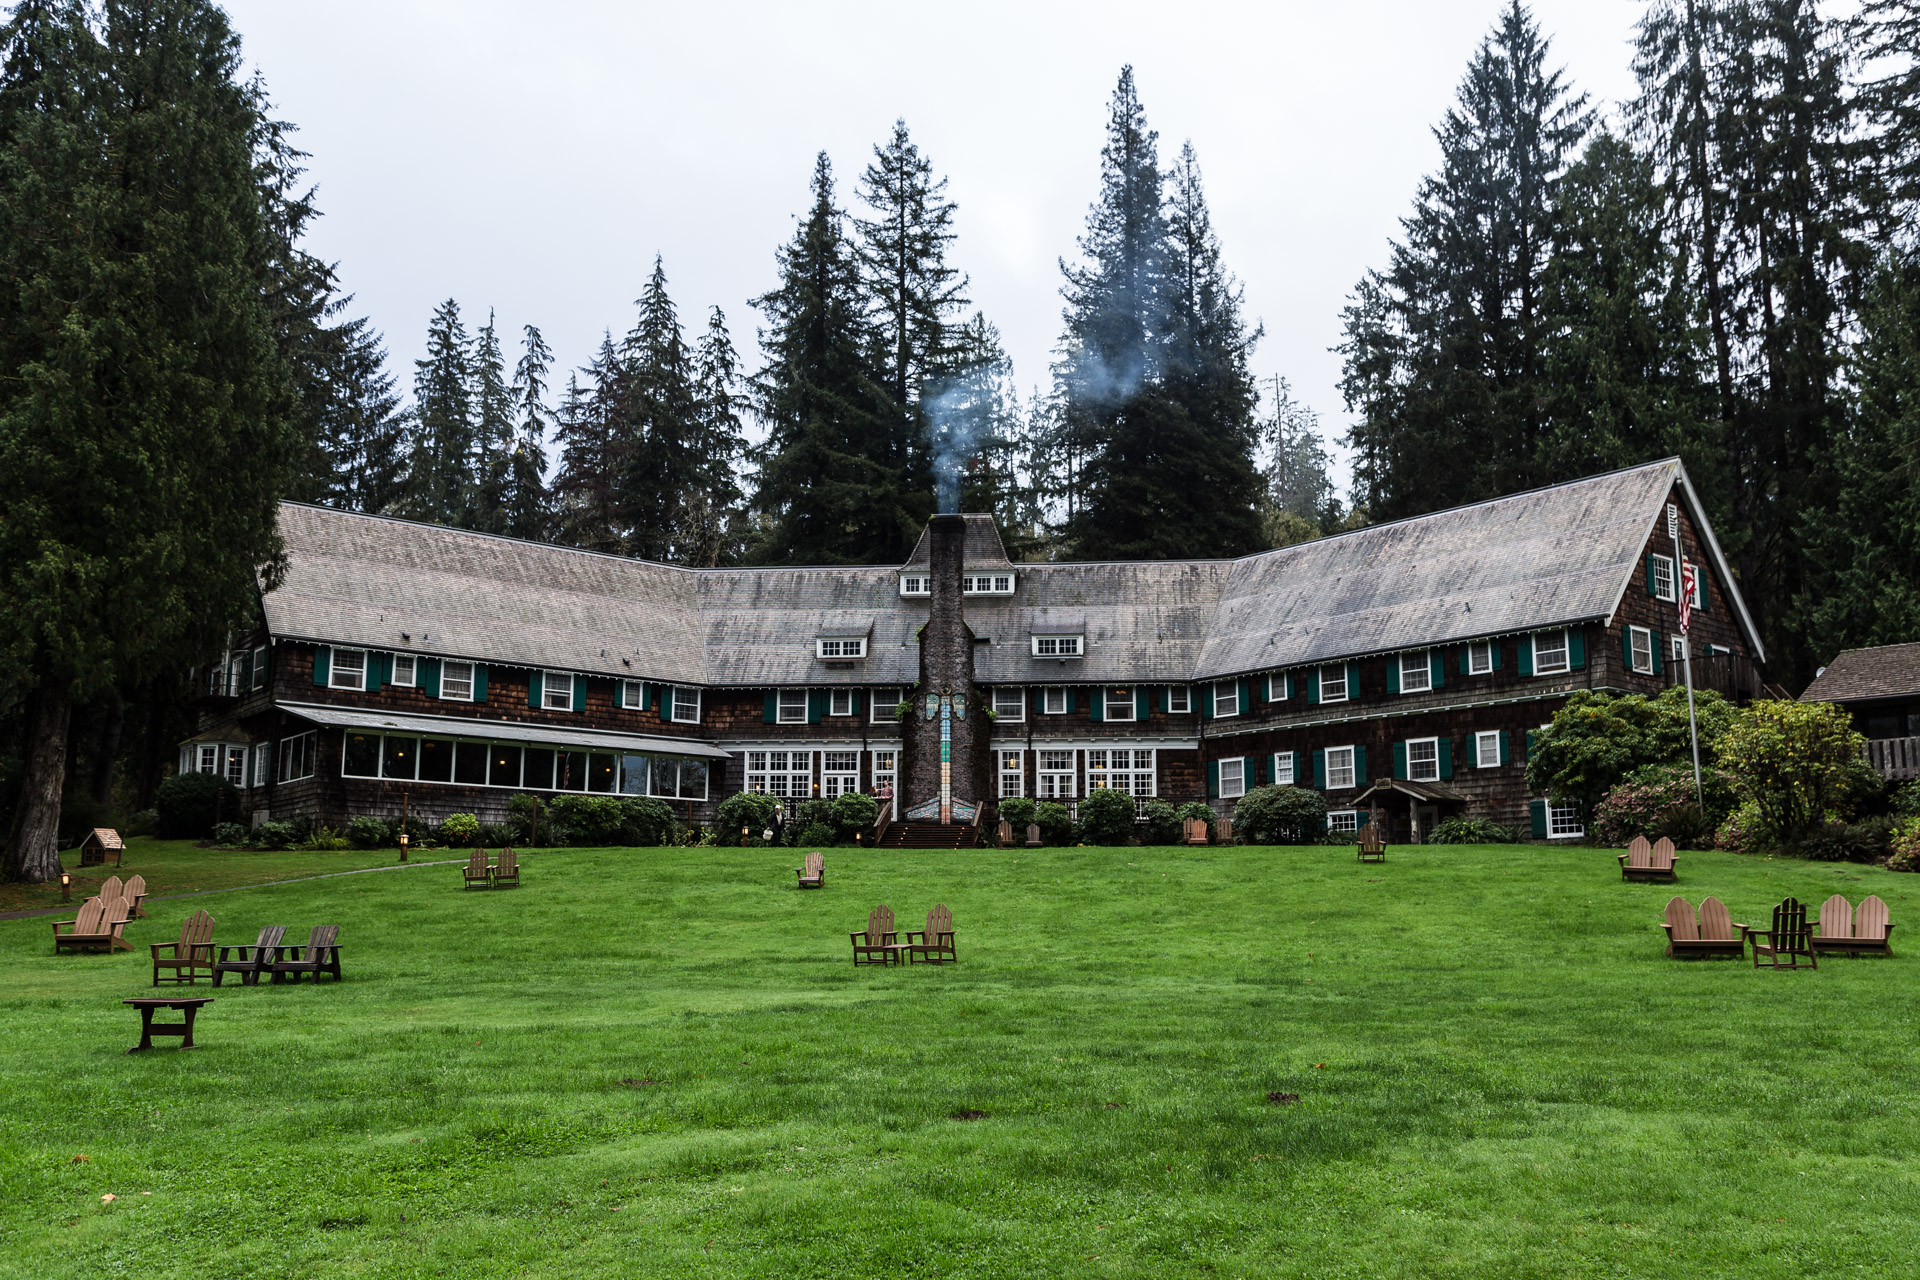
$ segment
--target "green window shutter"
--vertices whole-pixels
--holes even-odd
[[[1396,694],[1401,692],[1400,656],[1395,654],[1389,656],[1387,660],[1387,689],[1389,693]]]
[[[1075,708],[1075,692],[1073,688],[1069,687],[1064,690],[1064,711],[1069,714],[1073,712]]]
[[[1393,777],[1398,780],[1407,780],[1407,744],[1403,741],[1393,743]]]
[[[249,651],[242,656],[239,682],[241,689],[248,689],[252,687],[253,667],[253,651]]]
[[[1366,748],[1362,745],[1356,745],[1354,751],[1355,786],[1365,787],[1371,781],[1368,770]]]
[[[1295,697],[1299,696],[1299,687],[1295,676],[1292,672],[1288,672],[1285,677],[1287,684],[1287,695],[1290,700]]]
[[[1502,642],[1497,639],[1490,641],[1491,666],[1494,671],[1500,671],[1502,667]]]
[[[1709,604],[1710,588],[1709,590],[1710,575],[1705,566],[1696,566],[1696,576],[1699,600],[1696,611],[1702,613],[1707,611]]]
[[[1207,769],[1207,794],[1209,798],[1218,798],[1220,791],[1220,766],[1218,761],[1208,762]]]
[[[1150,687],[1137,685],[1134,689],[1135,713],[1136,720],[1143,721],[1148,719],[1152,711],[1152,700]]]
[[[823,689],[809,689],[808,694],[808,723],[818,723],[822,718],[826,709],[829,695],[828,691]]]
[[[1094,722],[1102,722],[1104,718],[1105,689],[1094,689],[1089,692],[1089,717]]]
[[[1357,701],[1360,697],[1360,669],[1358,661],[1346,663],[1347,675],[1347,695],[1349,701]]]
[[[317,686],[328,686],[330,679],[330,669],[331,649],[327,646],[320,646],[315,649],[313,673],[313,683]]]
[[[1510,742],[1510,735],[1508,730],[1500,730],[1498,738],[1499,750],[1498,763],[1503,766],[1511,762]]]
[[[488,669],[486,665],[476,663],[474,667],[473,686],[473,700],[477,703],[483,703],[487,700],[488,680]]]
[[[851,694],[851,699],[850,706],[852,714],[857,717],[861,715],[862,711],[863,691],[855,689]]]
[[[1237,684],[1236,707],[1237,712],[1243,715],[1251,713],[1252,709],[1251,680],[1243,678]]]
[[[1652,633],[1651,637],[1654,675],[1664,675],[1664,659],[1662,651],[1665,643],[1663,634],[1657,631]]]
[[[1036,687],[1033,691],[1033,710],[1035,714],[1044,713],[1044,689]]]
[[[1309,705],[1318,705],[1320,700],[1320,691],[1319,670],[1317,667],[1308,671],[1306,678],[1306,700]]]
[[[442,668],[441,660],[436,658],[419,658],[416,664],[416,680],[421,690],[428,698],[439,698]]]
[[[586,703],[586,676],[575,672],[572,682],[572,710],[576,712],[584,711]]]
[[[1518,669],[1520,676],[1533,676],[1532,647],[1532,635],[1520,636],[1518,643]]]
[[[1525,744],[1527,759],[1531,760],[1535,755],[1538,733],[1533,730],[1527,730],[1525,736]]]
[[[366,662],[366,686],[368,691],[378,691],[391,683],[393,655],[389,652],[368,651]]]
[[[1623,623],[1622,632],[1622,649],[1624,665],[1622,669],[1630,674],[1633,670],[1632,635],[1632,626]]]
[[[776,724],[778,717],[778,689],[768,689],[765,695],[763,722],[769,724]]]
[[[1429,652],[1430,673],[1432,688],[1437,689],[1444,687],[1444,678],[1445,666],[1443,650],[1435,649]]]
[[[1199,716],[1203,719],[1213,719],[1213,707],[1212,684],[1208,683],[1191,686],[1190,697],[1195,700],[1193,704],[1197,708]]]
[[[1325,790],[1325,749],[1315,749],[1312,754],[1312,784],[1314,788]]]
[[[1566,630],[1569,649],[1569,663],[1572,670],[1584,670],[1586,666],[1586,639],[1584,629],[1571,627]]]
[[[1529,808],[1532,835],[1536,838],[1547,838],[1547,824],[1546,801],[1541,799],[1530,801]]]
[[[538,669],[529,671],[528,704],[530,708],[540,709],[543,699],[544,672]]]
[[[1655,563],[1653,554],[1649,553],[1645,558],[1645,578],[1646,588],[1649,596],[1657,598],[1656,591]]]
[[[1467,676],[1471,674],[1470,645],[1461,645],[1458,652],[1458,668],[1460,676]]]
[[[1158,696],[1159,710],[1164,714],[1170,714],[1170,686],[1160,686]]]
[[[1438,741],[1439,776],[1443,781],[1453,778],[1453,756],[1451,738],[1442,736]]]

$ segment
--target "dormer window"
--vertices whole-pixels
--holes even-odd
[[[1042,635],[1032,635],[1032,656],[1046,658],[1076,658],[1084,656],[1084,637],[1079,634],[1064,634]]]
[[[1011,595],[1013,591],[1013,575],[1009,573],[964,575],[962,579],[963,595]]]
[[[901,575],[900,595],[905,596],[930,596],[931,575],[910,573]]]
[[[864,636],[854,637],[818,638],[816,642],[818,658],[825,660],[837,660],[862,659],[867,656],[867,638]]]

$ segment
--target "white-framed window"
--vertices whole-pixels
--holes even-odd
[[[816,642],[818,659],[860,659],[867,656],[867,639],[864,635],[857,637],[818,638]]]
[[[857,791],[859,778],[859,754],[857,750],[830,750],[822,752],[822,796],[829,799],[839,795]]]
[[[446,700],[472,702],[474,689],[474,665],[469,662],[445,661],[442,666],[439,698]]]
[[[900,595],[905,596],[930,596],[930,576],[926,574],[902,574],[900,581]]]
[[[1437,738],[1410,739],[1405,743],[1408,779],[1414,781],[1438,781],[1440,776],[1439,748]]]
[[[776,722],[783,724],[799,724],[808,722],[808,689],[787,689],[783,688],[777,692]]]
[[[1192,714],[1192,698],[1190,686],[1177,685],[1168,687],[1167,696],[1167,705],[1169,714]]]
[[[1682,664],[1685,660],[1685,639],[1677,634],[1670,638],[1670,647],[1671,661]]]
[[[1677,599],[1675,587],[1674,561],[1669,557],[1653,553],[1649,558],[1652,594],[1657,599],[1671,602]]]
[[[962,582],[963,595],[1011,595],[1013,591],[1013,576],[1009,573],[989,574],[963,575]]]
[[[1273,781],[1275,785],[1293,785],[1296,780],[1296,754],[1290,751],[1274,753],[1274,776]]]
[[[1056,686],[1043,689],[1042,714],[1065,714],[1067,710],[1067,688]]]
[[[1000,750],[995,752],[998,777],[998,796],[1002,799],[1024,796],[1024,771],[1023,752],[1016,750]]]
[[[399,687],[414,687],[416,683],[416,656],[407,654],[396,654],[393,659],[392,684]]]
[[[365,690],[367,651],[355,649],[336,649],[332,653],[328,687],[336,689]]]
[[[1136,717],[1136,705],[1134,691],[1131,687],[1115,687],[1102,690],[1100,695],[1104,701],[1104,718],[1108,721],[1133,721]]]
[[[292,782],[312,776],[315,770],[317,736],[314,730],[285,738],[280,741],[276,775],[279,782]]]
[[[1360,811],[1354,810],[1328,811],[1327,818],[1329,832],[1338,833],[1353,833],[1359,829]]]
[[[897,709],[904,696],[902,688],[896,687],[883,687],[873,690],[869,721],[873,724],[894,723],[897,719]]]
[[[221,753],[219,744],[202,744],[198,751],[198,759],[195,772],[211,774],[219,772]]]
[[[267,685],[267,672],[268,650],[266,646],[258,646],[253,651],[251,677],[251,688],[257,690],[263,688]]]
[[[1328,790],[1350,789],[1356,785],[1355,749],[1350,745],[1325,749],[1325,783]]]
[[[1500,767],[1502,763],[1501,754],[1500,735],[1498,731],[1485,731],[1474,734],[1476,768],[1491,768]]]
[[[1125,792],[1139,798],[1150,798],[1156,794],[1155,752],[1151,749],[1114,748],[1110,749],[1089,749],[1087,753],[1087,785],[1089,791],[1101,787]]]
[[[1288,682],[1284,673],[1270,673],[1266,678],[1266,701],[1271,702],[1286,701],[1288,694]]]
[[[1655,646],[1652,632],[1648,629],[1630,625],[1627,630],[1628,634],[1631,669],[1637,673],[1652,674],[1654,670]]]
[[[543,676],[541,707],[545,710],[572,711],[574,703],[574,682],[576,678],[572,673],[546,671]]]
[[[1079,634],[1065,634],[1043,635],[1036,634],[1031,637],[1033,656],[1063,658],[1083,656],[1083,636]]]
[[[1335,703],[1347,701],[1349,697],[1347,666],[1342,663],[1323,665],[1319,670],[1320,696],[1321,703]]]
[[[702,707],[702,692],[698,687],[682,686],[672,686],[666,691],[665,704],[670,711],[670,722],[696,724],[700,723]]]
[[[636,710],[644,710],[646,705],[645,687],[643,682],[630,680],[620,680],[620,705],[623,709]]]
[[[251,767],[249,773],[249,787],[259,787],[266,785],[270,776],[270,759],[271,747],[269,743],[259,743],[253,747]]]
[[[1493,647],[1494,641],[1473,641],[1467,646],[1468,674],[1475,675],[1490,674],[1494,668]]]
[[[832,689],[829,695],[828,715],[838,717],[850,716],[854,715],[853,702],[853,691],[849,689]]]
[[[1215,718],[1230,718],[1239,714],[1239,682],[1230,680],[1217,682],[1211,685],[1212,713]]]
[[[1043,749],[1038,752],[1038,798],[1051,800],[1072,799],[1076,793],[1075,751],[1071,750],[1053,750]]]
[[[1556,805],[1549,801],[1547,805],[1547,831],[1549,839],[1584,838],[1584,826],[1574,805]]]
[[[247,787],[246,772],[249,754],[248,748],[243,746],[230,746],[226,749],[223,773],[236,788]]]
[[[1233,799],[1244,795],[1246,791],[1247,762],[1245,758],[1226,758],[1218,761],[1219,781],[1219,794],[1221,799]]]
[[[1534,675],[1540,675],[1563,673],[1570,669],[1567,632],[1564,628],[1549,631],[1537,632],[1532,635]]]
[[[872,782],[876,795],[891,795],[895,784],[897,771],[897,752],[891,749],[876,749],[871,752]]]
[[[1430,655],[1428,649],[1401,653],[1398,658],[1400,670],[1400,689],[1403,694],[1429,691],[1432,687]]]
[[[1016,686],[998,686],[992,690],[992,706],[998,723],[1021,723],[1026,719],[1026,705],[1025,688]]]
[[[1704,567],[1687,561],[1685,566],[1693,570],[1693,581],[1689,596],[1689,602],[1690,608],[1701,609],[1701,585],[1706,571]],[[256,655],[256,674],[258,670],[259,659]]]
[[[812,777],[812,752],[805,750],[791,751],[747,751],[746,790],[783,799],[811,799]]]

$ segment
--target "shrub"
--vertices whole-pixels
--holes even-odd
[[[440,825],[440,837],[449,848],[468,847],[478,842],[480,831],[480,822],[475,815],[468,813],[455,813],[447,816]]]
[[[223,817],[238,817],[241,812],[239,793],[232,783],[217,774],[187,773],[170,777],[161,783],[156,793],[156,826],[159,837],[198,839],[212,836],[217,813]]]
[[[1262,845],[1294,845],[1318,843],[1326,828],[1326,799],[1320,792],[1293,786],[1267,786],[1255,787],[1239,799],[1233,813],[1235,834],[1243,843]]]
[[[1024,840],[1025,828],[1035,822],[1036,803],[1033,799],[1024,797],[1011,797],[1000,801],[998,806],[1000,818],[1013,826],[1016,836]]]
[[[123,833],[128,836],[149,836],[155,834],[158,826],[157,812],[153,809],[146,809],[132,814]]]
[[[620,799],[610,795],[590,795],[566,794],[555,798],[547,808],[556,842],[580,846],[608,846],[621,843],[627,815]]]
[[[515,793],[507,802],[508,815],[505,825],[509,837],[506,843],[522,845],[534,843],[536,814],[541,828],[546,827],[546,814],[541,814],[537,797],[526,793]]]
[[[1764,825],[1757,806],[1750,802],[1745,802],[1735,808],[1713,837],[1717,848],[1733,852],[1750,854],[1764,852],[1767,844],[1764,833]]]
[[[500,847],[511,846],[516,842],[511,824],[481,822],[477,840],[482,847]]]
[[[1878,817],[1864,819],[1855,823],[1831,821],[1780,847],[1780,852],[1814,861],[1873,864],[1890,853],[1894,827],[1890,819]]]
[[[675,825],[671,806],[664,800],[647,797],[631,797],[619,802],[624,814],[619,843],[632,846],[657,846],[667,843]]]
[[[352,818],[348,824],[346,833],[350,843],[357,849],[376,849],[390,847],[398,842],[394,829],[395,824],[385,819],[370,815],[361,815]]]
[[[1707,802],[1704,811],[1698,803],[1690,763],[1643,766],[1610,791],[1595,810],[1590,834],[1603,846],[1624,847],[1633,837],[1668,838],[1683,847],[1699,847],[1708,842],[1737,804],[1736,779],[1724,770],[1703,767],[1700,786]]]
[[[301,832],[295,823],[282,821],[271,821],[264,823],[253,832],[253,842],[257,848],[276,851],[289,849],[300,837]]]
[[[1892,798],[1891,805],[1894,814],[1902,816],[1920,816],[1920,778],[1909,781],[1896,790]]]
[[[324,851],[334,851],[343,850],[349,847],[346,837],[325,826],[315,826],[295,847],[303,850]]]
[[[793,842],[795,847],[816,848],[833,846],[837,840],[835,828],[820,822],[796,823]]]
[[[716,832],[719,843],[726,846],[740,846],[743,842],[739,832],[745,827],[748,831],[747,842],[751,848],[764,844],[760,832],[773,826],[776,815],[780,812],[780,803],[772,797],[742,791],[722,801],[717,809]]]
[[[1589,821],[1606,794],[1636,770],[1649,764],[1668,764],[1690,759],[1690,737],[1686,689],[1676,685],[1653,697],[1575,691],[1534,739],[1527,758],[1526,777],[1530,790],[1576,806]],[[1714,691],[1699,690],[1696,697],[1696,715],[1703,754],[1711,750],[1741,712]]]
[[[1177,818],[1182,821],[1200,820],[1210,823],[1216,818],[1214,810],[1208,803],[1197,801],[1183,803],[1177,810]]]
[[[1040,826],[1042,843],[1053,846],[1071,846],[1074,842],[1074,823],[1066,805],[1052,801],[1042,801],[1035,805],[1034,822]]]
[[[1861,804],[1882,793],[1883,781],[1865,758],[1865,738],[1853,729],[1850,714],[1838,704],[1770,700],[1757,702],[1740,712],[1715,747],[1716,764],[1734,775],[1742,798],[1755,806],[1764,836],[1775,843],[1786,843],[1830,820],[1854,817]]]
[[[235,822],[220,822],[213,828],[212,839],[213,843],[220,847],[235,848],[242,847],[247,841],[247,830],[242,824]]]
[[[1178,813],[1172,805],[1162,800],[1152,800],[1145,805],[1144,814],[1146,819],[1142,833],[1144,843],[1155,845],[1175,844],[1179,841],[1181,830]],[[1003,802],[1002,810],[1004,815],[1005,807]]]
[[[1080,804],[1080,816],[1086,841],[1103,846],[1129,845],[1133,834],[1136,806],[1131,794],[1107,788],[1094,788]]]
[[[1455,816],[1439,821],[1425,837],[1427,843],[1449,845],[1478,844],[1511,844],[1520,842],[1520,837],[1515,831],[1490,819]]]
[[[858,792],[847,792],[831,800],[831,818],[840,840],[845,841],[850,840],[857,834],[871,831],[878,817],[879,803],[874,797]]]
[[[1890,841],[1891,854],[1887,864],[1888,870],[1902,872],[1920,872],[1920,816],[1906,818],[1895,828]]]

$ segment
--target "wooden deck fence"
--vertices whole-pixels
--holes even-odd
[[[1881,774],[1890,781],[1903,781],[1920,777],[1920,736],[1868,740],[1868,759]]]

